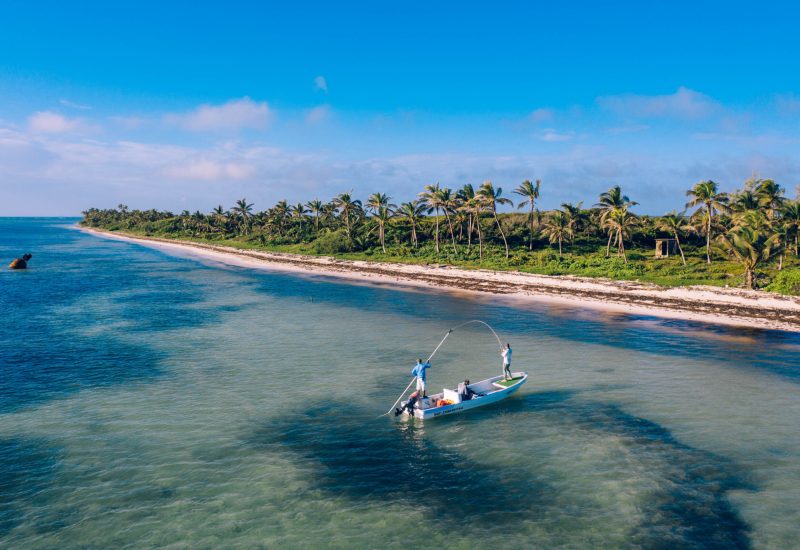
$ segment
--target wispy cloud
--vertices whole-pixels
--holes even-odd
[[[146,122],[145,118],[137,116],[112,116],[109,120],[114,124],[124,129],[129,130],[134,130],[142,127]]]
[[[58,100],[60,104],[67,107],[80,110],[89,110],[92,108],[90,105],[82,104],[71,101],[67,99],[62,98]]]
[[[605,129],[606,133],[613,135],[617,135],[635,133],[644,131],[648,130],[651,126],[644,124],[635,124],[637,125],[632,125],[612,127]]]
[[[547,108],[538,108],[531,112],[529,116],[529,120],[536,123],[552,120],[554,116],[554,110]]]
[[[85,123],[82,119],[76,118],[69,118],[51,111],[40,111],[35,113],[28,118],[28,129],[33,133],[56,134],[65,133],[85,128]]]
[[[272,116],[272,111],[266,102],[256,102],[248,97],[232,100],[220,105],[203,104],[196,109],[187,113],[176,113],[165,115],[164,120],[168,123],[178,126],[190,131],[201,132],[225,131],[238,130],[246,128],[257,129],[262,129],[267,126]]]
[[[305,116],[305,122],[308,124],[317,124],[322,122],[329,118],[330,114],[330,107],[327,105],[322,105],[309,110]]]
[[[562,142],[571,140],[575,136],[571,133],[559,132],[552,128],[550,129],[545,129],[543,133],[539,137],[540,141],[553,142]]]
[[[327,93],[328,91],[328,86],[327,81],[325,77],[321,75],[315,77],[314,82],[315,89]]]
[[[639,118],[659,118],[698,119],[707,117],[722,110],[721,104],[706,95],[681,86],[675,93],[664,95],[644,95],[628,94],[598,97],[597,102],[600,107],[621,116]]]
[[[207,181],[226,180],[224,179],[241,180],[246,179],[252,175],[254,171],[253,167],[248,165],[232,162],[217,162],[209,160],[200,159],[178,165],[166,167],[163,171],[164,175],[172,178]]]

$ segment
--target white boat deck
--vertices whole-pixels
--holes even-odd
[[[457,413],[462,411],[497,402],[516,392],[527,380],[528,376],[527,372],[514,372],[510,385],[505,385],[503,375],[488,378],[467,386],[476,394],[470,400],[462,400],[461,395],[455,390],[445,388],[442,392],[428,396],[420,400],[414,408],[414,417],[421,419],[425,419]],[[435,406],[433,404],[442,399],[452,402],[450,404]],[[409,417],[408,412],[404,411],[402,416]],[[405,405],[408,401],[404,401],[401,406]]]

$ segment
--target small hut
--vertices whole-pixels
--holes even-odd
[[[655,239],[655,258],[666,258],[672,255],[678,254],[677,243],[676,239],[670,238],[665,238],[661,239]]]

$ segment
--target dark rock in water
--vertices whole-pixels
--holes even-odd
[[[27,263],[32,256],[29,252],[22,256],[22,258],[18,258],[12,261],[9,266],[10,269],[27,269]]]

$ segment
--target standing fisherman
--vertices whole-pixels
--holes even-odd
[[[512,350],[509,343],[506,344],[501,353],[503,361],[503,375],[505,380],[514,379],[510,370],[512,354]]]
[[[421,392],[422,397],[426,397],[426,369],[431,367],[430,361],[423,362],[421,358],[419,358],[416,364],[411,372],[412,375],[416,377],[416,390]]]

